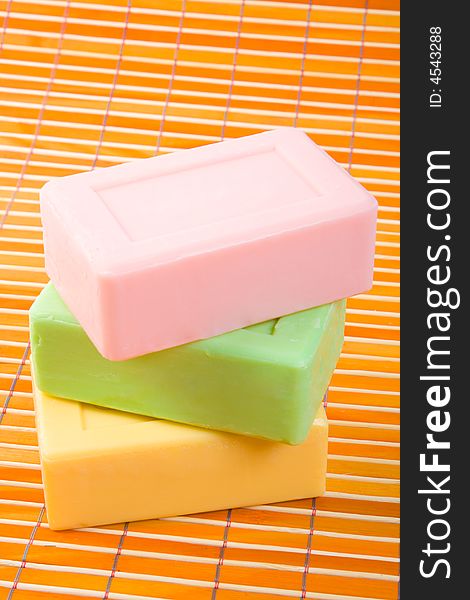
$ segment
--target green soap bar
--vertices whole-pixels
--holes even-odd
[[[306,438],[338,360],[343,340],[345,309],[345,300],[321,306],[211,338],[123,361],[110,361],[101,356],[50,282],[35,301],[30,311],[32,359],[37,384],[40,390],[53,395],[107,407],[180,422],[296,444],[300,443]]]

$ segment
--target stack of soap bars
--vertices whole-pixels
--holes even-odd
[[[50,528],[62,529],[199,512],[321,495],[326,487],[327,420],[322,401],[342,348],[346,298],[371,288],[377,207],[375,199],[302,132],[287,128],[53,180],[41,190],[46,266],[50,281],[30,309],[33,376],[43,479]]]

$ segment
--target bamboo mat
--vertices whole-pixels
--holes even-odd
[[[1,386],[0,425],[0,598],[101,598],[120,599],[143,598],[232,600],[242,598],[269,600],[282,597],[319,599],[396,598],[398,591],[399,376],[398,372],[399,278],[398,151],[399,3],[395,0],[132,0],[30,0],[0,0],[0,220],[1,226],[0,271]],[[330,390],[327,411],[330,422],[328,493],[322,498],[61,533],[49,531],[44,507],[31,390],[27,310],[46,282],[37,191],[49,178],[266,130],[281,125],[295,125],[305,130],[374,194],[380,203],[374,289],[348,301],[346,341]]]

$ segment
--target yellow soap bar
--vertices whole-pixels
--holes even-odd
[[[321,495],[325,489],[327,450],[327,418],[322,406],[318,412],[306,441],[295,446],[223,432],[207,430],[103,408],[46,395],[35,387],[34,392],[44,487],[49,526],[57,530],[187,514],[241,506],[246,506]]]

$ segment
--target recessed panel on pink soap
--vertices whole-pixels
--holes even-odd
[[[285,128],[171,154],[52,180],[41,189],[41,211],[44,228],[46,269],[57,289],[100,352],[110,360],[121,360],[201,339],[363,292],[372,286],[377,202],[368,192],[300,130]]]

